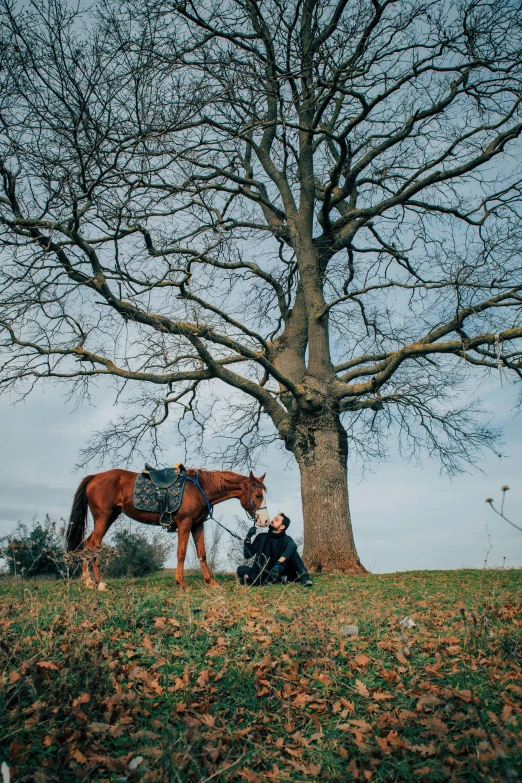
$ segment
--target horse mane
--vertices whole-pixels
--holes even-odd
[[[232,471],[214,470],[209,470],[202,468],[187,468],[187,472],[190,477],[195,477],[198,473],[212,489],[220,492],[248,481],[250,477]],[[266,491],[266,488],[262,481],[261,484]]]

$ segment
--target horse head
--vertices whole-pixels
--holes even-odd
[[[264,480],[266,473],[257,479],[253,474],[251,470],[249,477],[245,479],[244,488],[239,498],[241,504],[249,516],[253,519],[257,516],[262,527],[268,523],[268,514],[266,504],[266,488],[264,484]]]

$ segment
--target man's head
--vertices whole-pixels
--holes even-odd
[[[270,526],[273,531],[277,533],[282,532],[287,529],[290,524],[290,520],[283,512],[279,512],[271,521]]]

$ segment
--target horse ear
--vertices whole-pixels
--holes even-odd
[[[260,483],[264,483],[265,475],[266,477],[266,471],[259,479]]]
[[[251,480],[255,480],[255,477],[251,469],[249,477]]]

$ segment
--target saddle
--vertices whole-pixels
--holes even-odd
[[[150,479],[157,487],[165,489],[173,485],[178,479],[180,472],[185,472],[184,466],[180,464],[172,467],[161,469],[157,469],[145,463],[145,468],[142,472],[149,475]]]
[[[186,470],[182,463],[178,464],[170,468],[158,469],[146,464],[140,477],[136,480],[133,497],[136,508],[159,513],[160,517],[159,523],[162,527],[171,528],[173,520],[173,515],[178,509],[181,503],[186,477]]]

